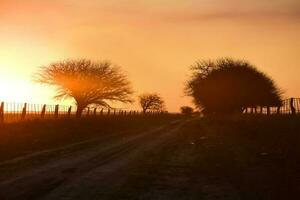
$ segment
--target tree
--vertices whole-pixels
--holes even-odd
[[[196,106],[203,109],[204,112],[209,113],[214,113],[227,114],[237,112],[241,113],[246,107],[268,106],[268,107],[281,105],[281,92],[276,86],[273,80],[264,73],[259,71],[251,64],[245,61],[229,59],[230,58],[226,58],[213,61],[200,61],[191,67],[192,75],[189,81],[187,82],[185,90],[186,94],[192,97]]]
[[[145,113],[149,110],[154,111],[162,111],[164,108],[164,102],[161,97],[157,94],[153,93],[154,94],[143,94],[139,96],[139,101],[141,108],[142,106],[143,113]]]
[[[192,107],[186,106],[182,106],[180,109],[182,114],[187,115],[191,115],[194,111]]]
[[[36,75],[36,81],[54,86],[56,87],[57,91],[56,99],[72,98],[75,100],[77,107],[77,111],[76,115],[80,117],[83,111],[87,106],[92,104],[105,107],[111,107],[109,103],[116,101],[126,103],[132,102],[130,97],[132,93],[131,85],[126,76],[121,70],[121,68],[111,64],[112,63],[104,61],[98,62],[92,62],[91,60],[83,59],[78,60],[69,60],[56,62],[49,65],[41,67],[39,72]]]

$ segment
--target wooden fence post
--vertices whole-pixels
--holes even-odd
[[[109,108],[107,114],[109,117],[110,113],[110,109]]]
[[[57,118],[58,118],[59,110],[59,105],[57,105],[59,104],[55,105],[55,110],[54,117]]]
[[[270,115],[270,108],[271,107],[267,106],[267,115]]]
[[[281,106],[278,106],[277,109],[277,114],[280,114],[280,110]]]
[[[89,116],[90,112],[90,108],[88,107],[87,106],[88,111],[87,109],[87,116]]]
[[[94,112],[93,113],[95,117],[97,113],[97,108],[94,108]]]
[[[68,115],[67,113],[69,119],[71,116],[72,107],[71,105],[68,109]]]
[[[103,114],[103,107],[100,112],[101,117]]]
[[[24,105],[22,111],[21,119],[24,120],[26,116],[27,107],[27,103],[24,103]]]
[[[0,122],[4,122],[4,102],[1,102],[0,111]]]
[[[44,118],[45,116],[46,108],[46,104],[44,104],[42,108],[41,114],[41,118]]]
[[[296,114],[296,110],[294,106],[294,98],[291,98],[290,101],[290,106],[292,114],[295,115]]]

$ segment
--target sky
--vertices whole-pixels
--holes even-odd
[[[280,88],[284,91],[284,97],[300,97],[300,54],[300,0],[176,0],[112,0],[108,1],[100,0],[0,0],[0,100],[12,102],[47,103],[56,103],[67,104],[71,102],[60,102],[52,99],[55,89],[33,82],[32,75],[41,67],[55,61],[76,58],[86,58],[94,60],[108,60],[122,67],[131,81],[136,95],[146,92],[157,92],[165,99],[169,112],[178,111],[180,106],[191,105],[191,98],[184,96],[183,90],[185,82],[189,76],[189,66],[198,60],[228,57],[247,60],[272,77]],[[138,106],[135,104],[124,106],[129,108]]]

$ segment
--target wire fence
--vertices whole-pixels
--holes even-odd
[[[22,103],[6,102],[1,102],[0,107],[0,122],[14,122],[23,120],[46,119],[52,119],[75,118],[77,109],[76,106],[57,105],[37,104]],[[86,107],[82,112],[81,117],[90,117],[113,116],[128,116],[139,115],[144,114],[140,111],[136,110],[121,109],[94,107]],[[156,111],[150,111],[145,114],[159,114],[162,112]]]
[[[249,107],[244,110],[244,114],[264,114],[268,115],[275,114],[300,114],[300,98],[290,98],[283,101],[281,106],[275,107],[270,107],[264,106],[260,107]]]
[[[37,104],[22,103],[6,102],[1,102],[0,107],[0,122],[12,122],[24,120],[43,119],[54,119],[71,118],[75,118],[77,109],[76,106],[57,105]],[[281,106],[277,107],[268,107],[264,106],[260,107],[249,107],[244,109],[243,114],[264,114],[268,115],[277,114],[300,114],[300,98],[290,98],[283,101]],[[140,115],[145,113],[137,110],[119,109],[113,109],[91,106],[83,110],[81,117],[90,117],[113,116],[127,116]],[[162,112],[158,111],[150,111],[145,114],[162,114]]]

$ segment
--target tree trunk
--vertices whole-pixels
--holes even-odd
[[[143,114],[146,114],[147,109],[144,109],[143,107]]]

